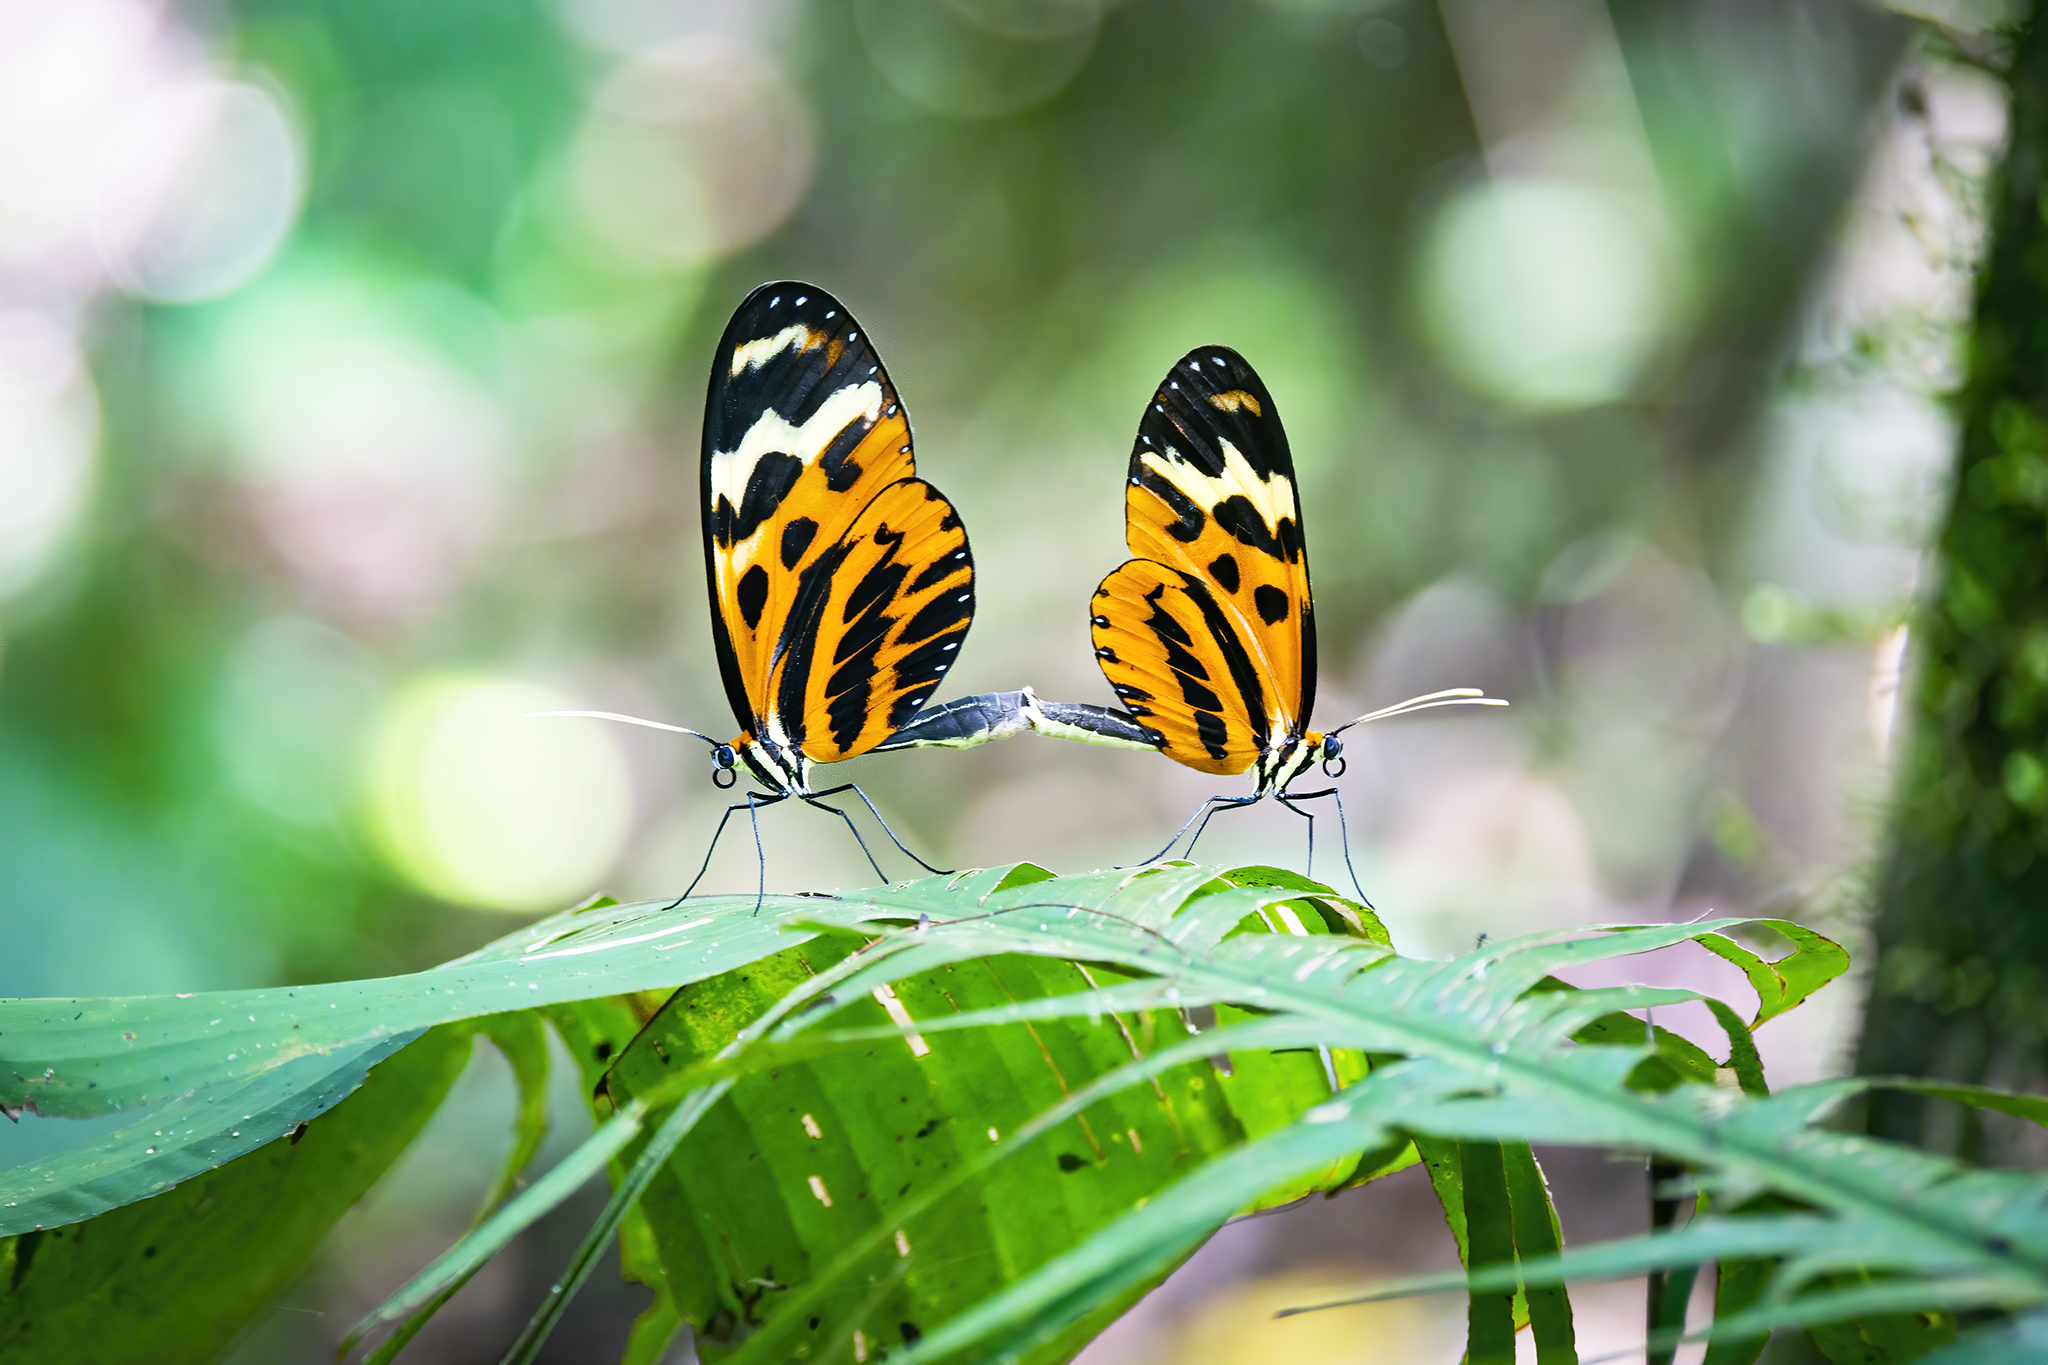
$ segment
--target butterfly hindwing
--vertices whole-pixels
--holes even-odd
[[[1313,610],[1292,456],[1272,398],[1252,367],[1230,348],[1210,346],[1190,351],[1167,373],[1142,419],[1128,469],[1126,492],[1127,544],[1136,558],[1106,579],[1095,606],[1097,647],[1128,663],[1102,662],[1113,686],[1155,690],[1118,672],[1148,671],[1154,683],[1179,682],[1140,704],[1151,708],[1145,723],[1162,731],[1167,754],[1199,770],[1235,773],[1251,765],[1262,747],[1305,729],[1313,703],[1316,664]],[[1210,671],[1206,680],[1172,664],[1177,648]],[[1170,638],[1175,626],[1187,633],[1186,642]],[[1200,704],[1212,693],[1221,706]]]
[[[780,725],[814,762],[829,762],[858,755],[886,740],[929,700],[964,640],[973,612],[973,565],[961,519],[941,494],[924,480],[906,479],[881,490],[842,538],[822,552],[805,572],[788,648],[777,660],[773,685]]]
[[[861,513],[883,490],[915,475],[908,418],[866,334],[836,299],[805,284],[781,281],[755,290],[736,310],[714,355],[704,422],[702,480],[707,578],[722,678],[734,711],[750,733],[758,733],[774,700],[770,680],[797,614],[799,589],[819,559],[844,539]]]
[[[1131,559],[1110,574],[1097,590],[1092,605],[1093,638],[1101,668],[1125,708],[1156,736],[1160,749],[1177,761],[1201,771],[1230,775],[1247,770],[1258,758],[1267,739],[1266,683],[1234,619],[1200,578],[1147,559]]]

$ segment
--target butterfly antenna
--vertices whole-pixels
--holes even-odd
[[[1510,704],[1505,700],[1485,696],[1482,689],[1468,687],[1447,689],[1411,698],[1404,701],[1358,717],[1329,731],[1327,735],[1335,735],[1354,726],[1445,706],[1468,705],[1505,707]]]
[[[694,736],[704,741],[714,749],[719,747],[720,742],[705,734],[688,728],[648,719],[613,712],[593,710],[550,710],[524,713],[526,718],[568,717],[597,718]]]

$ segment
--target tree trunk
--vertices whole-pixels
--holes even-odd
[[[1918,681],[1901,701],[1905,742],[1875,905],[1876,958],[1857,1066],[1864,1073],[1926,1075],[2040,1090],[2048,1028],[2048,521],[2048,75],[2048,32],[2036,5],[2013,49],[2011,145],[1992,195],[1992,243],[1979,282],[1965,387],[1958,400],[1962,432],[1951,504],[1939,543],[1940,565],[1912,628]],[[2010,1135],[1990,1134],[1950,1106],[1880,1094],[1867,1112],[1871,1132],[1979,1160],[2014,1161]]]

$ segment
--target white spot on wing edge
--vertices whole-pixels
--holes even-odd
[[[831,1207],[833,1202],[821,1177],[815,1174],[808,1177],[808,1184],[815,1197],[827,1208]]]
[[[886,983],[874,989],[872,995],[898,1027],[907,1028],[914,1021],[890,985]],[[918,1033],[907,1033],[905,1039],[914,1057],[922,1057],[930,1052],[929,1046]]]

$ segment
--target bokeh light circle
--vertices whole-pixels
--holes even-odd
[[[775,66],[747,48],[714,39],[674,44],[622,62],[597,92],[569,158],[569,194],[584,225],[603,246],[642,268],[686,268],[711,261],[760,239],[784,222],[807,192],[816,162],[809,109]]]
[[[858,30],[867,54],[892,88],[916,103],[940,112],[980,118],[1004,117],[1039,105],[1068,85],[1085,65],[1095,45],[1100,18],[1097,0],[859,0],[855,11]]]
[[[194,302],[223,296],[248,282],[270,261],[294,222],[302,195],[303,174],[297,141],[285,113],[269,92],[250,84],[204,79],[169,84],[132,109],[113,150],[96,216],[96,235],[108,275],[125,290],[159,302]]]
[[[1629,197],[1561,180],[1517,179],[1467,186],[1440,208],[1424,245],[1419,281],[1421,318],[1444,363],[1464,382],[1509,406],[1534,411],[1584,408],[1628,395],[1671,324],[1679,288],[1677,259],[1657,214]]]
[[[371,752],[368,798],[370,826],[391,864],[422,889],[449,901],[491,909],[528,911],[560,905],[592,890],[620,856],[630,829],[632,806],[626,764],[604,726],[571,720],[526,717],[529,711],[567,708],[571,701],[540,685],[488,674],[444,673],[418,677],[399,689],[380,719]]]

